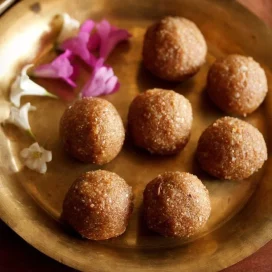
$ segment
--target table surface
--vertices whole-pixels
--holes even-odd
[[[38,251],[29,245],[21,238],[10,229],[0,220],[0,271],[7,272],[19,271],[22,272],[32,272],[36,271],[43,272],[48,271],[52,272],[56,271],[61,272],[73,272],[74,270],[56,262]],[[272,270],[272,241],[271,241],[258,251],[249,257],[238,263],[224,270],[224,272],[271,272]],[[272,0],[237,0],[247,7],[253,12],[257,14],[267,24],[272,27]]]

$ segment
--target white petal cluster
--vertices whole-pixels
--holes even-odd
[[[23,149],[20,154],[21,156],[24,160],[24,164],[29,168],[42,174],[46,173],[47,169],[47,165],[46,163],[51,161],[52,159],[52,152],[47,150],[46,150],[42,147],[41,148],[37,142],[33,144],[28,148]]]
[[[63,21],[62,28],[58,37],[58,43],[61,43],[69,38],[76,36],[78,32],[80,26],[80,22],[72,18],[66,13],[64,13],[63,15],[62,13]]]
[[[30,95],[39,96],[48,96],[56,98],[57,97],[48,92],[42,87],[30,79],[28,75],[27,74],[27,70],[34,65],[30,64],[25,66],[24,66],[22,70],[20,75],[18,76],[14,82],[11,87],[10,97],[10,101],[17,107],[21,106],[20,105],[20,101],[22,96]]]
[[[29,122],[28,115],[29,111],[35,111],[36,109],[36,107],[30,105],[32,104],[28,103],[24,104],[21,108],[17,108],[12,106],[10,109],[10,113],[8,118],[5,121],[5,123],[8,123],[13,124],[17,126],[22,129],[28,131],[32,136],[32,134]]]

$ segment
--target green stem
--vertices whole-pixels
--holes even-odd
[[[27,130],[28,135],[35,141],[36,141],[35,135],[33,134],[31,130]]]
[[[58,99],[58,96],[54,95],[51,93],[47,91],[46,90],[46,95],[44,95],[52,98]]]

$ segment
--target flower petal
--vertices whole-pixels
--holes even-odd
[[[32,153],[37,152],[41,152],[41,149],[38,143],[37,142],[33,143],[29,148],[29,151]]]
[[[119,89],[120,85],[119,81],[118,83],[118,78],[116,76],[112,76],[106,83],[105,90],[105,94],[109,94],[113,93]]]
[[[16,106],[19,107],[20,105],[20,99],[22,95],[22,91],[20,87],[21,77],[19,76],[17,76],[14,82],[11,87],[10,97],[10,101]]]
[[[4,121],[7,123],[10,123],[15,125],[24,130],[31,130],[29,123],[28,116],[28,112],[31,111],[36,110],[36,107],[31,106],[31,104],[29,103],[27,103],[19,109],[15,107],[11,107],[10,110],[10,114],[8,119]]]
[[[39,163],[40,165],[39,159],[32,159],[32,163],[31,167],[33,168],[30,168],[36,171],[39,169]]]
[[[76,86],[75,82],[71,79],[74,73],[74,68],[71,63],[69,58],[72,56],[72,52],[70,50],[66,50],[64,53],[59,56],[54,60],[51,63],[47,64],[40,65],[39,67],[35,68],[32,74],[33,76],[47,78],[60,78],[64,80],[66,82],[73,87],[77,87]]]
[[[100,45],[100,35],[99,37],[98,33],[95,33],[91,35],[88,42],[88,49],[91,51],[93,51],[97,49]]]
[[[96,65],[90,78],[85,85],[82,90],[82,97],[86,97],[104,95],[111,93],[115,91],[119,88],[120,84],[119,85],[118,79],[114,74],[112,68],[104,66],[103,63],[104,59],[99,59]]]
[[[46,150],[42,147],[36,142],[37,143],[32,144],[29,148],[23,149],[20,154],[25,160],[24,159],[24,164],[29,168],[43,174],[47,171],[47,167],[46,162],[48,162],[52,160],[52,152],[47,150]]]
[[[26,158],[29,156],[29,150],[30,149],[27,148],[23,149],[20,153],[21,157]]]
[[[37,170],[39,173],[44,174],[45,174],[47,170],[47,166],[46,163],[42,163],[44,164],[41,164]]]
[[[63,19],[63,23],[61,31],[58,37],[58,42],[61,43],[65,40],[76,35],[78,31],[80,26],[80,22],[72,18],[66,13],[64,13],[63,15],[62,13]]]
[[[92,20],[89,19],[87,20],[83,23],[82,24],[80,28],[80,32],[85,32],[89,34],[91,33],[95,26],[95,22]]]
[[[52,152],[50,151],[44,150],[42,158],[45,162],[50,162],[52,159]]]
[[[24,163],[29,169],[34,170],[35,170],[35,166],[34,163],[36,161],[30,158],[28,158]]]
[[[66,40],[61,44],[60,48],[64,50],[69,50],[75,55],[79,57],[89,65],[93,67],[96,63],[96,59],[94,55],[89,51],[88,47],[88,43],[91,35],[90,33],[93,29],[95,25],[95,24],[92,20],[88,20],[84,23],[83,23],[77,36]]]
[[[26,65],[22,70],[21,75],[17,77],[15,81],[12,85],[11,88],[10,99],[13,104],[18,107],[20,106],[20,100],[22,96],[29,95],[44,96],[48,96],[56,98],[57,97],[48,92],[42,87],[31,80],[27,74],[28,67],[29,68],[33,66],[32,64],[30,65]]]
[[[95,56],[91,53],[89,52],[88,47],[89,34],[85,32],[81,32],[83,33],[79,33],[78,36],[67,40],[62,43],[61,48],[61,49],[65,50],[69,49],[68,50],[72,51],[73,54],[79,57],[89,65],[93,67],[96,61],[96,60]]]
[[[131,35],[127,30],[123,29],[119,29],[115,26],[111,26],[109,22],[106,20],[102,20],[101,22],[97,24],[96,29],[97,27],[97,32],[100,37],[100,57],[102,57],[106,59],[111,52],[118,43],[122,41],[127,40]]]
[[[31,130],[28,118],[28,112],[31,111],[35,111],[36,109],[36,107],[31,106],[31,104],[30,103],[26,103],[25,105],[20,108],[20,116],[19,116],[21,124],[24,126],[26,130]]]

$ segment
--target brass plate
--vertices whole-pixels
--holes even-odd
[[[41,251],[55,259],[79,270],[104,272],[109,271],[217,271],[237,262],[255,251],[270,240],[272,224],[272,175],[271,138],[272,97],[270,92],[261,108],[245,119],[256,126],[264,133],[269,149],[269,158],[262,170],[249,179],[241,182],[215,180],[201,171],[193,159],[198,138],[203,130],[216,118],[223,116],[223,113],[216,109],[206,96],[205,87],[207,70],[216,57],[232,53],[239,53],[253,56],[265,68],[269,83],[272,82],[271,72],[272,66],[272,32],[268,29],[255,17],[234,1],[179,0],[139,0],[135,1],[109,0],[92,1],[88,0],[72,1],[44,0],[37,4],[36,0],[26,0],[19,3],[0,18],[0,122],[8,116],[8,93],[11,82],[24,64],[43,58],[49,59],[54,55],[45,53],[52,47],[55,33],[50,33],[49,24],[54,15],[65,11],[81,21],[90,18],[97,20],[105,17],[118,26],[127,28],[133,35],[129,43],[120,44],[111,55],[108,61],[113,67],[122,84],[121,91],[106,98],[115,105],[125,122],[129,103],[136,94],[149,88],[159,87],[172,89],[185,95],[193,104],[194,116],[192,136],[184,151],[177,156],[165,157],[155,157],[140,151],[127,142],[120,155],[113,161],[102,168],[118,173],[132,186],[135,196],[135,209],[129,226],[126,233],[118,238],[103,242],[94,242],[83,240],[66,231],[57,221],[61,211],[61,205],[65,194],[72,182],[81,172],[98,168],[91,165],[80,163],[70,158],[63,153],[58,137],[59,120],[68,102],[46,98],[36,97],[23,98],[23,102],[29,101],[37,107],[37,111],[31,114],[30,121],[38,142],[53,152],[53,160],[46,175],[41,175],[22,167],[19,155],[21,149],[31,144],[31,140],[22,132],[10,126],[0,129],[0,216],[7,224],[28,242]],[[212,215],[206,227],[200,235],[188,241],[164,238],[148,231],[142,221],[141,212],[142,192],[147,182],[166,170],[176,170],[187,171],[197,174],[203,181],[210,192],[212,205]],[[206,64],[195,77],[181,84],[170,84],[159,80],[148,73],[141,64],[141,50],[143,37],[146,27],[155,20],[166,15],[178,15],[186,17],[196,22],[204,34],[208,43],[209,51]],[[63,89],[64,85],[43,80],[39,82],[50,90]],[[80,82],[81,87],[89,72],[84,66]]]

